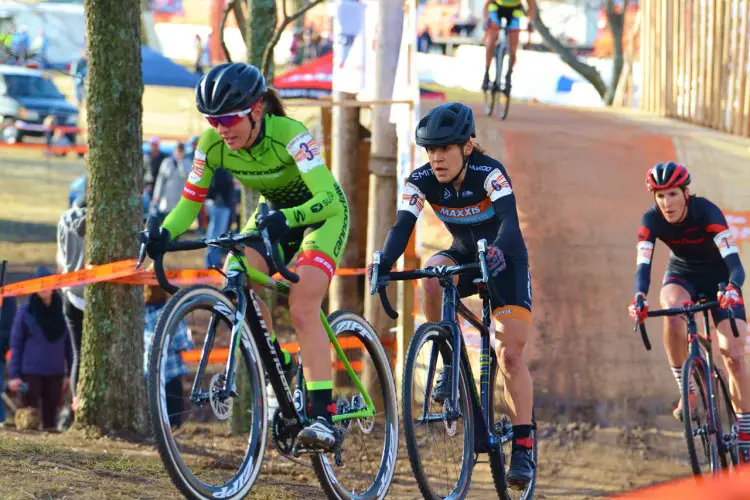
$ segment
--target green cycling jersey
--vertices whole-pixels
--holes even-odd
[[[200,137],[195,153],[192,171],[186,183],[181,200],[162,224],[174,238],[185,232],[197,215],[206,196],[216,168],[224,168],[246,187],[261,194],[261,202],[267,202],[273,210],[282,210],[291,229],[312,226],[320,228],[313,232],[316,241],[307,243],[327,255],[337,264],[348,236],[349,212],[345,194],[325,164],[319,147],[303,124],[291,118],[266,114],[259,137],[251,147],[234,151],[227,147],[215,128],[207,129]],[[255,218],[253,213],[242,232],[253,231]]]

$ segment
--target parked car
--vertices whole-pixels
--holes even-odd
[[[21,142],[24,136],[44,136],[45,132],[43,122],[50,115],[54,116],[58,125],[76,127],[78,123],[78,109],[73,104],[69,103],[55,85],[51,78],[38,70],[14,66],[0,65],[0,122],[2,126],[2,137],[8,142]],[[65,133],[67,140],[74,144],[76,140],[76,132]]]

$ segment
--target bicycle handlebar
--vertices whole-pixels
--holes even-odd
[[[434,278],[443,279],[474,270],[481,270],[483,283],[487,283],[489,278],[485,256],[487,247],[486,240],[482,239],[477,242],[479,264],[475,263],[462,265],[448,266],[437,266],[408,271],[393,271],[384,276],[379,276],[379,267],[381,263],[382,252],[376,251],[373,257],[370,291],[371,296],[378,292],[383,307],[387,315],[392,319],[396,319],[400,316],[392,307],[387,296],[386,287],[392,281],[405,281],[426,278]]]
[[[202,238],[197,240],[177,241],[168,242],[163,253],[154,257],[154,267],[156,276],[160,286],[166,291],[173,294],[177,292],[179,288],[170,284],[164,271],[163,258],[165,253],[180,251],[198,250],[211,246],[226,248],[230,250],[235,249],[240,245],[253,241],[263,240],[267,252],[281,275],[292,283],[296,283],[300,280],[297,274],[289,270],[281,258],[278,245],[270,241],[267,229],[261,229],[259,234],[254,233],[246,234],[228,234],[212,239]],[[159,231],[159,223],[156,217],[150,216],[147,221],[146,234],[141,233],[141,248],[136,269],[140,268],[146,254],[146,242],[149,235]],[[259,214],[268,215],[268,206],[262,202],[259,206]]]
[[[710,301],[697,304],[691,304],[673,308],[662,309],[647,312],[647,317],[652,317],[686,315],[690,315],[720,307],[720,302],[716,301]],[[639,322],[636,318],[633,332],[640,328],[641,337],[647,350],[651,350],[651,347],[644,322]],[[730,307],[728,310],[730,325],[734,337],[739,337],[739,331],[737,327],[733,310]],[[637,305],[639,308],[643,308],[643,297],[639,295]],[[719,291],[723,292],[726,288],[725,282],[718,285]]]

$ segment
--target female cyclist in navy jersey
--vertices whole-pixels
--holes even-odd
[[[446,103],[431,110],[419,121],[416,131],[416,144],[426,148],[429,162],[411,173],[406,182],[395,223],[385,241],[380,268],[380,273],[387,273],[395,261],[402,255],[426,200],[454,238],[451,247],[432,256],[424,265],[431,266],[466,264],[476,262],[478,240],[485,239],[489,242],[487,256],[491,277],[490,292],[497,337],[500,341],[499,356],[501,371],[505,379],[505,396],[511,415],[514,439],[508,482],[515,487],[523,490],[533,476],[531,427],[533,396],[533,386],[531,376],[523,357],[523,350],[531,332],[531,282],[526,248],[519,224],[515,197],[510,179],[503,165],[485,154],[472,140],[475,135],[475,124],[471,107],[458,103]],[[428,279],[423,282],[423,308],[427,322],[441,321],[442,289],[437,279]],[[451,366],[445,366],[433,390],[433,398],[441,401],[450,395]],[[464,275],[456,282],[460,295],[464,297],[478,293],[471,276]]]
[[[712,316],[718,332],[720,349],[729,373],[729,385],[732,401],[738,418],[740,449],[743,461],[750,461],[750,378],[744,356],[746,326],[745,315],[741,289],[745,276],[736,245],[722,211],[707,199],[690,194],[688,186],[691,179],[688,170],[682,165],[672,162],[657,164],[647,172],[646,188],[654,193],[655,203],[643,216],[638,235],[637,273],[635,283],[635,298],[629,309],[632,318],[644,321],[649,306],[645,299],[649,289],[651,263],[655,240],[661,239],[671,251],[660,294],[661,306],[665,308],[679,307],[686,302],[695,301],[698,294],[718,297],[722,309],[712,310]],[[681,394],[682,388],[682,366],[688,355],[686,326],[680,317],[666,317],[663,340],[668,360]],[[730,307],[734,313],[740,338],[733,337],[728,319]],[[683,400],[673,412],[675,419],[681,420]],[[718,283],[728,283],[725,293],[718,292]],[[644,307],[640,310],[636,304],[640,295],[644,300]]]

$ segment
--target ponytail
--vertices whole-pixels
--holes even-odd
[[[277,91],[269,87],[263,96],[264,108],[265,113],[273,115],[286,117],[287,115],[284,105]]]

